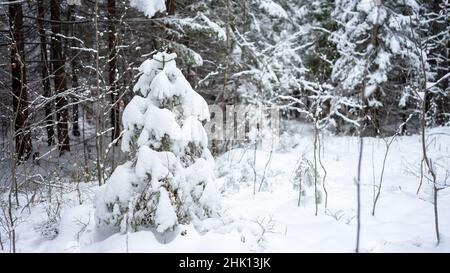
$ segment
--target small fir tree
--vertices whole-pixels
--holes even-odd
[[[220,196],[215,186],[215,181],[212,169],[214,162],[207,146],[207,136],[202,124],[209,119],[209,111],[205,100],[195,92],[176,65],[176,55],[163,52],[154,55],[152,59],[145,61],[139,68],[141,74],[134,88],[135,96],[126,107],[123,114],[123,126],[125,130],[120,148],[130,156],[128,162],[116,168],[107,183],[100,188],[96,196],[96,209],[95,213],[98,229],[125,232],[153,228],[158,232],[173,230],[178,224],[184,224],[216,216],[220,205]]]

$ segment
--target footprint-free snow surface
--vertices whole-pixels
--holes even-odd
[[[271,149],[257,150],[251,145],[246,148],[233,149],[216,159],[217,182],[222,192],[223,218],[209,220],[197,225],[181,225],[172,233],[160,234],[151,230],[125,234],[117,234],[104,238],[95,231],[93,200],[97,187],[95,182],[79,185],[80,191],[74,191],[75,185],[68,185],[64,193],[66,201],[61,205],[61,217],[48,222],[49,207],[43,203],[22,211],[17,226],[17,251],[22,252],[353,252],[355,248],[357,199],[355,179],[358,160],[358,138],[324,135],[320,152],[322,163],[326,170],[325,186],[327,195],[321,184],[325,172],[319,167],[321,200],[316,213],[315,199],[307,192],[298,203],[299,191],[294,185],[296,178],[295,171],[303,157],[313,162],[313,136],[311,128],[297,123],[288,123],[280,138],[280,142]],[[419,193],[421,152],[420,135],[399,136],[394,139],[387,156],[379,200],[373,217],[374,184],[379,185],[388,138],[365,138],[362,166],[361,205],[361,252],[450,252],[450,187],[445,188],[450,182],[448,171],[450,167],[450,128],[438,128],[428,132],[428,149],[437,171],[439,181],[443,189],[438,192],[438,205],[441,242],[437,247],[436,242],[433,207],[433,187],[427,179],[426,172]]]

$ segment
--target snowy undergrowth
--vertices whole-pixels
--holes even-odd
[[[355,243],[356,217],[356,189],[353,179],[356,172],[358,139],[354,137],[325,136],[323,158],[327,171],[328,209],[320,203],[318,216],[314,216],[314,199],[309,197],[297,207],[298,190],[293,187],[292,174],[301,155],[311,159],[313,138],[311,128],[300,123],[288,123],[274,152],[257,150],[254,164],[254,150],[242,148],[230,151],[216,160],[216,175],[221,186],[224,214],[222,219],[211,219],[201,222],[202,226],[180,225],[172,232],[161,234],[149,230],[126,234],[116,234],[104,239],[96,233],[94,217],[93,198],[96,189],[95,182],[83,184],[81,188],[83,204],[79,205],[77,192],[67,189],[65,200],[72,200],[62,204],[60,218],[57,225],[58,233],[55,238],[44,237],[40,228],[47,217],[45,201],[31,208],[31,215],[25,208],[20,215],[17,230],[17,250],[23,252],[228,252],[250,252],[254,251],[283,252],[323,251],[353,252]],[[450,188],[439,191],[439,211],[442,242],[439,246],[435,245],[433,206],[431,202],[431,186],[425,180],[418,195],[419,178],[421,157],[419,135],[397,137],[388,155],[381,194],[375,216],[371,216],[373,197],[373,182],[378,183],[385,151],[384,140],[377,138],[367,138],[365,142],[365,154],[363,160],[362,218],[361,251],[368,252],[450,252]],[[440,170],[449,169],[448,158],[450,151],[450,128],[441,128],[428,131],[430,155],[440,166]],[[256,165],[256,194],[253,193],[255,183],[253,165]],[[259,192],[259,184],[264,176],[265,184]],[[441,171],[441,178],[445,178],[445,173]]]

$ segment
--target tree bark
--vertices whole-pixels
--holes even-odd
[[[116,27],[115,23],[116,17],[116,0],[108,0],[108,44],[109,53],[108,66],[108,77],[111,95],[111,106],[112,106],[110,115],[111,121],[111,127],[113,128],[111,137],[111,141],[113,141],[119,137],[120,133],[119,106],[120,106],[117,101],[119,96],[116,81],[117,60],[116,39]],[[117,141],[115,145],[117,145]]]
[[[57,35],[61,33],[61,24],[57,23],[60,19],[60,0],[50,0],[50,7],[52,24],[51,22],[52,35],[51,48],[52,64],[54,76],[54,82],[55,90],[57,95],[56,102],[57,129],[58,139],[58,147],[61,156],[66,151],[70,151],[70,145],[68,125],[68,115],[66,95],[61,94],[66,91],[66,84],[65,61],[63,57],[61,37]]]
[[[72,96],[72,132],[73,136],[80,136],[79,121],[79,104],[77,96]],[[78,58],[72,54],[70,63],[72,76],[71,79],[73,92],[78,92],[79,82],[78,74],[79,68]],[[73,5],[68,5],[68,17],[69,21],[75,21],[75,10]],[[71,36],[76,37],[74,32],[74,26],[72,23],[69,27],[69,31]],[[69,43],[71,47],[75,47],[75,40],[71,39]]]
[[[105,97],[101,94],[100,83],[100,66],[99,62],[100,56],[99,52],[100,50],[99,38],[98,15],[98,0],[95,0],[94,18],[95,38],[96,53],[95,57],[96,73],[96,94],[97,98],[96,107],[96,154],[97,158],[96,162],[98,182],[100,187],[103,183],[104,177],[104,170],[103,143],[103,139],[104,115],[103,111],[104,107],[103,98]]]
[[[36,20],[38,28],[40,38],[41,60],[42,63],[41,68],[41,74],[43,86],[43,94],[48,100],[45,104],[44,108],[45,114],[45,125],[47,133],[47,142],[48,146],[54,145],[54,133],[52,111],[53,101],[50,101],[51,93],[51,84],[49,74],[48,60],[47,49],[47,39],[44,27],[43,19],[45,19],[45,15],[44,0],[37,0],[37,5],[38,19]]]
[[[28,104],[26,83],[26,69],[24,48],[23,17],[22,8],[21,4],[11,4],[9,7],[9,20],[12,36],[11,53],[10,57],[12,81],[13,103],[15,131],[15,151],[18,157],[19,161],[28,159],[32,150],[32,146],[30,130],[28,122]]]
[[[175,11],[175,5],[174,0],[166,0],[166,4],[167,12],[168,15],[174,15]]]

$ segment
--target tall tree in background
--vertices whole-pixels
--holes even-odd
[[[53,125],[52,110],[53,100],[50,100],[51,94],[51,84],[49,74],[49,65],[47,51],[47,38],[44,27],[45,13],[44,0],[37,0],[37,22],[38,30],[40,38],[41,64],[41,72],[43,92],[44,97],[47,98],[44,108],[45,114],[45,124],[47,135],[47,142],[48,146],[54,145],[54,130]]]
[[[66,151],[70,151],[69,133],[68,126],[68,118],[67,101],[64,93],[66,90],[66,75],[64,65],[66,64],[63,56],[61,39],[60,35],[61,31],[60,14],[61,14],[60,7],[60,0],[50,0],[51,22],[51,28],[52,32],[51,43],[52,71],[54,75],[54,83],[56,94],[57,94],[56,103],[57,130],[58,138],[58,148],[61,154]]]
[[[116,1],[114,0],[108,0],[107,6],[108,14],[108,47],[109,51],[108,66],[108,75],[109,85],[111,96],[111,126],[113,129],[111,136],[111,141],[113,141],[120,136],[120,128],[119,109],[118,96],[119,98],[118,90],[116,82],[117,58],[116,41],[116,22],[117,18]]]
[[[28,117],[28,106],[26,72],[26,67],[24,47],[23,18],[22,7],[20,3],[18,3],[9,5],[9,20],[12,39],[11,50],[11,68],[12,82],[13,102],[15,137],[15,151],[19,159],[23,160],[28,158],[32,150],[32,146]]]
[[[79,121],[79,103],[77,93],[72,98],[72,134],[75,136],[80,136]],[[79,84],[79,75],[78,77],[79,69],[79,65],[78,60],[77,53],[74,53],[70,58],[70,63],[72,78],[71,77],[72,89],[73,92],[78,92]],[[70,22],[75,22],[76,8],[75,10],[76,5],[68,5],[68,19]],[[75,27],[73,23],[69,24],[69,32],[72,37],[76,37],[75,31]],[[71,48],[75,48],[76,47],[75,43],[75,39],[71,38],[69,42]]]
[[[95,127],[96,131],[96,160],[97,176],[99,185],[102,185],[104,180],[104,162],[103,145],[103,141],[104,115],[103,111],[104,107],[104,96],[100,87],[100,55],[99,53],[100,49],[99,26],[98,22],[99,12],[98,0],[96,0],[94,8],[94,17],[95,39],[95,75],[96,73],[95,82],[96,84],[95,93],[94,93],[97,98],[96,103],[96,108],[95,112],[96,116],[96,123]]]

